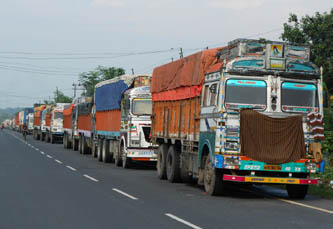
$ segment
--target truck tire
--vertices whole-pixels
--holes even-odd
[[[118,143],[117,141],[113,141],[114,151],[114,155],[115,165],[119,167],[122,166],[122,156],[121,156],[119,147],[117,143]]]
[[[78,140],[73,137],[72,140],[72,149],[75,151],[79,150],[78,149]]]
[[[308,185],[303,185],[287,184],[286,187],[288,194],[289,198],[294,199],[304,199],[307,194],[308,189]]]
[[[171,145],[168,150],[167,157],[166,165],[167,171],[167,177],[168,181],[172,183],[179,182],[180,180],[180,154],[176,148],[176,146],[175,145]]]
[[[111,157],[109,145],[110,141],[106,139],[104,139],[103,144],[102,157],[102,161],[105,163],[110,163],[111,161]]]
[[[102,161],[102,157],[103,145],[103,139],[98,139],[98,144],[97,157],[98,161]]]
[[[67,135],[68,134],[64,133],[63,138],[63,143],[64,149],[67,149],[68,147],[68,142]]]
[[[205,191],[208,195],[215,196],[223,194],[224,186],[223,181],[222,172],[219,171],[215,169],[211,161],[211,159],[209,155],[207,155],[205,160],[204,177],[204,185]]]
[[[165,144],[160,145],[158,149],[157,162],[156,166],[157,168],[157,174],[159,179],[163,180],[167,179],[167,165],[166,165],[168,149],[168,144],[163,143]]]
[[[66,132],[67,149],[71,149],[72,147],[72,142],[70,141],[70,137]]]
[[[82,137],[80,134],[79,138],[78,142],[79,140],[78,147],[79,154],[82,154]]]
[[[92,157],[95,157],[93,158],[97,157],[97,152],[98,148],[97,150],[97,144],[93,143],[92,146]]]
[[[81,150],[83,155],[85,155],[89,153],[89,150],[87,142],[84,136],[82,136],[82,147],[81,145],[82,149]]]
[[[119,155],[120,153],[122,157],[122,167],[127,169],[131,167],[131,158],[127,157],[127,155],[125,151],[124,145],[122,143],[120,147],[120,151]]]
[[[49,133],[49,135],[50,143],[53,144],[55,143],[55,136],[51,133]]]

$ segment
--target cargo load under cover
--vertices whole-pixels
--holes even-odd
[[[248,109],[241,110],[240,128],[241,154],[256,160],[268,163],[280,164],[284,163],[293,162],[306,157],[304,138],[304,134],[302,126],[302,117],[301,115],[286,117],[288,118],[274,118],[261,114],[256,111]]]

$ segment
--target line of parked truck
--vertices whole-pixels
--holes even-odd
[[[225,47],[205,50],[155,68],[152,75],[124,75],[96,84],[94,96],[75,98],[71,104],[41,105],[32,109],[25,109],[18,113],[14,121],[18,131],[25,122],[34,139],[52,143],[62,140],[64,148],[78,151],[82,154],[89,154],[104,162],[113,162],[118,166],[129,168],[133,162],[143,162],[156,163],[158,177],[173,182],[196,180],[199,185],[203,185],[207,194],[216,195],[223,193],[227,182],[258,184],[286,184],[289,196],[293,198],[304,198],[310,184],[317,184],[319,180],[309,175],[323,172],[325,163],[321,151],[321,141],[324,137],[323,132],[323,114],[322,75],[320,69],[310,62],[310,48],[306,46],[272,41],[238,39],[231,42]]]

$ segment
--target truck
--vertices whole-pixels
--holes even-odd
[[[114,161],[117,166],[123,166],[125,169],[131,167],[132,161],[136,161],[152,163],[156,163],[156,158],[150,138],[150,133],[151,123],[150,119],[151,111],[151,98],[150,89],[151,75],[124,75],[116,78],[98,83],[95,87],[95,106],[92,110],[92,119],[95,124],[94,142],[97,146],[93,146],[93,152],[97,152],[97,157],[99,161],[108,162]]]
[[[22,109],[18,114],[20,115],[18,115],[19,121],[19,131],[22,131],[23,127],[24,124],[28,126],[28,115],[31,113],[33,113],[33,108],[26,108]]]
[[[32,134],[33,133],[34,125],[34,113],[32,112],[28,114],[27,119],[27,126],[28,134]]]
[[[73,127],[72,122],[73,110],[74,104],[72,104],[70,105],[65,107],[63,113],[63,126],[64,130],[63,139],[63,145],[65,149],[69,149],[72,148],[72,125]]]
[[[52,106],[50,114],[50,126],[49,131],[47,134],[50,143],[53,144],[58,140],[63,140],[64,133],[63,120],[64,116],[63,115],[64,109],[70,106],[70,104],[68,103],[57,103],[53,106]]]
[[[41,105],[34,108],[34,123],[33,138],[37,140],[40,140],[42,135],[41,128],[41,118],[43,110],[46,108],[46,105]]]
[[[50,133],[49,135],[50,130],[51,114],[52,109],[52,105],[47,105],[45,109],[42,111],[41,116],[41,139],[39,140],[43,141],[50,142]]]
[[[88,117],[90,114],[90,110],[86,111],[84,107],[92,103],[93,100],[92,97],[79,97],[75,99],[74,98],[72,106],[65,111],[66,115],[64,118],[64,126],[66,129],[66,142],[64,142],[65,148],[70,148],[70,145],[74,151],[78,150],[82,153],[80,146],[82,143],[82,134],[84,137],[84,133],[89,133],[92,119]],[[88,153],[89,149],[85,149],[85,154]],[[89,135],[89,141],[90,139],[90,133]],[[80,131],[81,134],[79,134],[79,129]],[[88,147],[87,145],[84,146]]]
[[[78,143],[78,150],[80,154],[87,154],[91,153],[93,143],[94,139],[94,133],[92,128],[93,124],[92,115],[93,101],[91,97],[87,98],[85,98],[85,101],[78,104],[77,104],[76,108],[77,120],[76,118],[77,126],[77,131],[79,136]]]
[[[321,141],[323,137],[323,114],[322,75],[318,67],[310,62],[310,48],[304,45],[262,40],[237,39],[231,42],[225,47],[202,51],[173,62],[157,67],[153,71],[151,90],[153,103],[152,116],[152,142],[157,145],[157,174],[160,179],[166,179],[170,182],[178,182],[196,180],[199,185],[203,185],[207,195],[221,195],[228,183],[258,184],[284,184],[291,198],[305,199],[309,185],[319,183],[313,176],[323,171],[324,163],[321,152]]]

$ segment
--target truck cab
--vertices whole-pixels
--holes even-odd
[[[125,165],[130,163],[130,161],[140,161],[155,162],[156,158],[154,154],[153,147],[150,137],[151,126],[151,122],[150,118],[152,113],[152,103],[150,90],[150,86],[143,86],[130,89],[125,92],[121,101],[121,126],[120,130],[121,140],[121,144],[120,149],[122,157],[122,160]]]
[[[52,109],[51,113],[50,122],[50,141],[52,144],[54,143],[56,139],[62,139],[64,133],[63,122],[63,113],[65,106],[67,106],[71,104],[63,103],[59,103]]]
[[[210,68],[206,73],[201,98],[200,139],[199,154],[203,155],[209,151],[210,160],[213,165],[215,172],[205,171],[204,175],[207,180],[203,182],[206,189],[213,193],[220,187],[223,181],[262,183],[286,184],[289,196],[293,198],[305,198],[309,184],[317,184],[319,180],[311,178],[309,174],[316,174],[323,170],[324,164],[322,159],[320,141],[324,139],[322,118],[323,113],[322,78],[319,69],[311,63],[309,59],[310,51],[309,47],[279,42],[267,41],[263,42],[259,41],[239,39],[229,43],[228,48],[221,50],[218,63]],[[241,115],[244,109],[254,110],[277,122],[290,117],[301,116],[301,125],[305,150],[305,154],[297,160],[289,160],[285,163],[275,163],[272,158],[281,158],[281,155],[270,155],[268,150],[265,155],[260,155],[267,160],[253,160],[253,154],[244,154],[242,138]],[[292,139],[291,131],[286,129],[284,134]],[[215,181],[216,171],[220,172],[218,182]],[[202,167],[206,167],[203,161],[199,161]],[[261,141],[255,138],[254,144]],[[209,178],[215,182],[208,182]],[[285,143],[274,143],[283,145]]]
[[[34,113],[29,113],[27,117],[27,121],[28,133],[31,134],[32,134],[32,133],[34,129]]]

